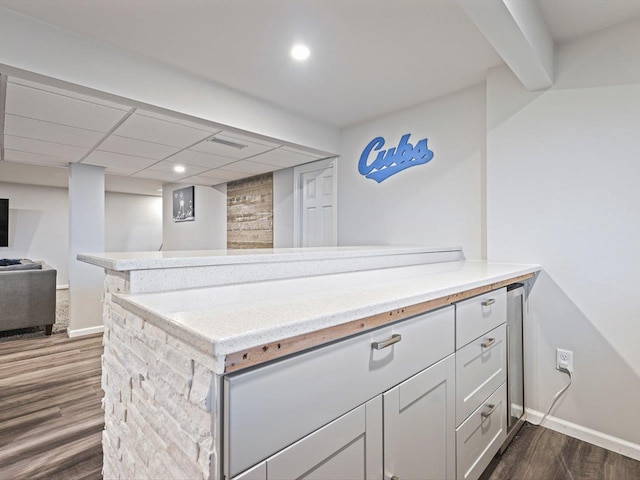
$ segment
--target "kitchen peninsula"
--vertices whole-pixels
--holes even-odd
[[[78,259],[105,269],[103,387],[105,392],[104,475],[108,478],[203,478],[207,479],[330,478],[334,471],[350,478],[411,478],[430,457],[400,459],[412,451],[405,444],[393,459],[392,401],[395,389],[402,407],[424,419],[417,406],[423,397],[430,401],[438,428],[426,433],[434,456],[433,474],[446,478],[477,478],[487,459],[474,451],[462,452],[456,440],[474,420],[476,410],[481,421],[493,422],[496,437],[480,441],[479,446],[497,443],[502,433],[500,420],[490,420],[485,407],[499,408],[504,383],[499,376],[491,388],[465,406],[464,418],[455,406],[458,348],[473,348],[473,341],[491,333],[490,343],[482,342],[483,356],[504,343],[496,332],[503,328],[506,315],[506,286],[518,282],[531,288],[540,266],[466,261],[460,248],[386,247],[335,247],[331,248],[188,252],[116,253],[78,255]],[[408,440],[400,418],[398,436],[418,446],[420,438]]]

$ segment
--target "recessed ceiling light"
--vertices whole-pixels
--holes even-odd
[[[174,166],[174,171],[178,173],[184,173],[185,171],[185,167],[181,165],[178,165]]]
[[[295,44],[297,45],[294,45],[291,51],[291,56],[295,59],[300,61],[305,60],[309,57],[310,53],[310,52],[309,48],[304,45],[300,44]]]

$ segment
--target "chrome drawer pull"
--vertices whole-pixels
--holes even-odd
[[[482,302],[482,306],[489,306],[495,303],[496,300],[494,299],[489,299],[487,300]]]
[[[482,412],[481,415],[484,418],[488,418],[496,410],[497,406],[497,405],[488,404],[487,406],[491,409],[486,412]]]
[[[401,341],[402,338],[400,334],[393,334],[390,338],[384,341],[380,342],[373,342],[371,345],[373,349],[380,350]]]
[[[495,342],[495,338],[490,338],[486,341],[481,343],[481,347],[486,348],[487,348],[494,344]]]

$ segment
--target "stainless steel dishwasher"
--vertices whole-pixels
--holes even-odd
[[[519,283],[507,286],[507,397],[507,437],[501,448],[501,454],[505,450],[520,428],[524,423],[525,406],[524,385],[524,353],[523,348],[524,338],[525,306],[524,285]]]

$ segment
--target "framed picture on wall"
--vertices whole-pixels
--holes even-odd
[[[195,221],[195,209],[194,186],[190,186],[173,191],[173,216],[174,222]]]

